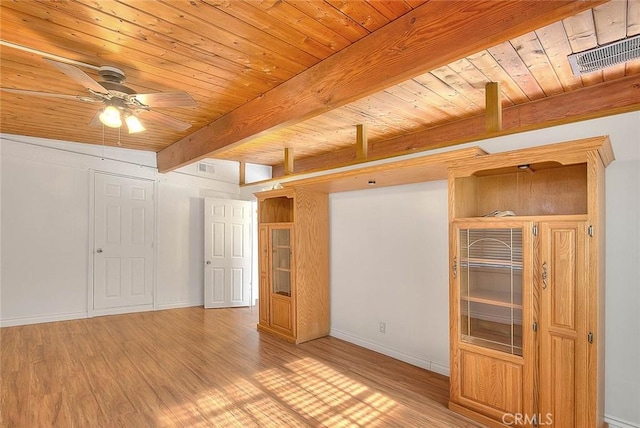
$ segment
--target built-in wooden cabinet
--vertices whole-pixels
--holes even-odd
[[[277,335],[291,342],[299,343],[325,336],[329,333],[329,289],[328,194],[304,189],[287,188],[257,193],[259,233],[258,237],[259,261],[259,330]]]
[[[328,192],[362,189],[372,184],[383,186],[441,179],[448,173],[450,252],[450,408],[489,426],[541,426],[561,428],[597,428],[604,424],[604,169],[615,159],[607,136],[494,154],[473,148],[289,182],[287,188],[255,194],[259,200],[260,329],[300,343],[329,333]]]
[[[449,163],[450,263],[451,387],[450,408],[491,426],[601,427],[603,423],[604,272],[604,169],[614,158],[606,136],[504,153],[477,156],[474,160]]]

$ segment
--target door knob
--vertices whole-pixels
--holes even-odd
[[[207,260],[206,263],[208,265],[212,264],[211,263],[211,261]]]
[[[103,252],[102,248],[99,248],[95,251],[98,253],[102,253]]]

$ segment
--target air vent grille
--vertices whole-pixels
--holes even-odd
[[[211,175],[215,174],[215,170],[214,165],[202,162],[198,164],[198,172],[206,174]]]
[[[603,69],[613,65],[626,62],[635,59],[640,58],[640,35],[636,35],[625,39],[578,53],[572,54],[568,56],[573,72],[576,76]]]

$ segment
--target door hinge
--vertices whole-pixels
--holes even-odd
[[[533,227],[533,235],[536,236],[538,235],[538,227],[539,226],[535,225]]]
[[[592,225],[589,226],[587,231],[589,236],[592,237],[594,236],[594,229]]]
[[[591,345],[593,342],[593,334],[594,333],[590,332],[588,334],[588,341]]]
[[[537,322],[534,322],[532,326],[533,331],[536,332],[537,332],[538,328],[538,326]]]

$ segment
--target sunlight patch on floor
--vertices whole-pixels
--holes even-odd
[[[241,378],[221,388],[211,388],[195,396],[192,402],[177,406],[172,406],[169,411],[159,415],[159,425],[172,425],[176,422],[194,427],[215,426],[288,426],[322,425],[334,427],[349,426],[374,426],[383,422],[380,418],[389,415],[398,405],[395,401],[381,393],[371,390],[365,385],[311,358],[303,358],[282,366],[261,371],[250,378]]]

